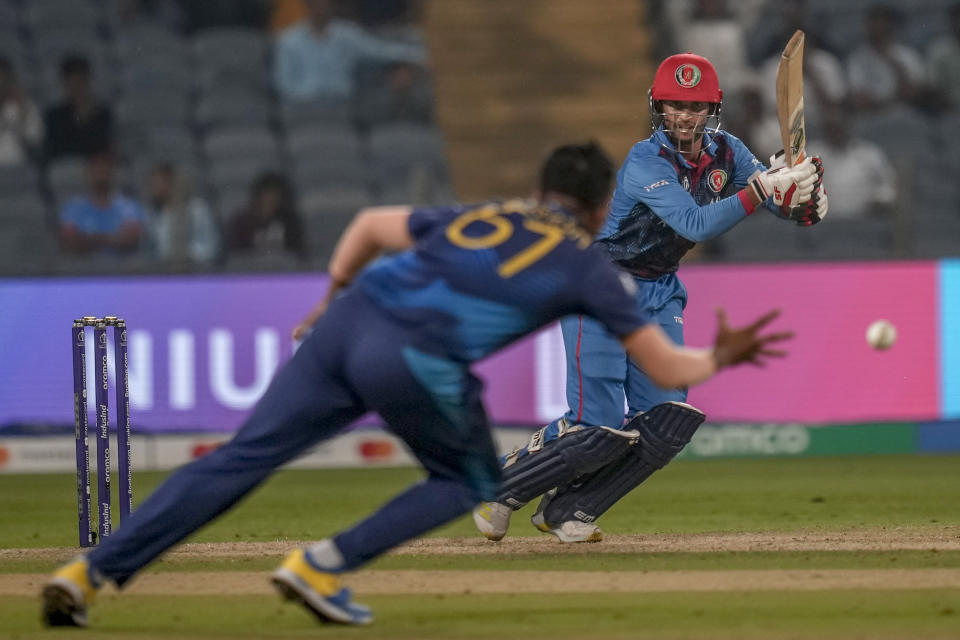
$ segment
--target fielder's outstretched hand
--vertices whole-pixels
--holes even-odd
[[[772,357],[783,357],[788,353],[783,350],[770,348],[770,344],[791,339],[794,334],[788,331],[760,335],[759,331],[779,316],[779,310],[770,311],[750,325],[740,328],[730,328],[725,311],[721,308],[717,308],[718,329],[714,345],[713,353],[718,369],[743,363],[749,363],[759,366],[764,366],[766,359]]]

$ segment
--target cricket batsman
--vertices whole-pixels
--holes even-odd
[[[635,144],[618,173],[607,220],[594,242],[614,264],[629,273],[635,285],[635,301],[675,344],[683,345],[683,313],[688,295],[676,272],[681,258],[697,243],[717,237],[762,208],[805,227],[818,223],[827,213],[828,203],[822,184],[823,167],[818,157],[808,158],[795,167],[785,167],[782,152],[773,157],[768,170],[738,138],[720,128],[722,97],[716,70],[706,58],[690,53],[668,56],[657,69],[648,97],[653,135]],[[499,540],[506,534],[512,512],[539,496],[544,495],[532,519],[534,526],[566,543],[600,541],[603,533],[594,522],[621,498],[669,462],[684,447],[706,416],[688,403],[686,386],[657,384],[644,364],[630,357],[614,334],[588,315],[574,315],[560,321],[567,362],[566,381],[567,413],[535,433],[528,445],[503,458],[504,480],[496,500],[480,505],[473,513],[477,529],[490,540]],[[568,435],[593,428],[639,430],[638,442],[624,452],[595,451],[568,445]],[[560,459],[576,458],[560,482],[546,471]],[[624,397],[630,420],[624,427]]]

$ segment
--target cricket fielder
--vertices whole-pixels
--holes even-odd
[[[816,223],[827,214],[827,199],[822,187],[822,165],[816,157],[786,169],[780,153],[768,171],[740,140],[719,128],[722,94],[715,69],[706,58],[689,53],[670,56],[658,67],[649,96],[653,135],[635,144],[618,174],[607,221],[595,241],[612,262],[630,274],[636,286],[635,300],[674,343],[683,345],[683,312],[688,295],[676,272],[681,259],[695,244],[721,235],[762,206],[805,227]],[[535,433],[529,445],[504,458],[504,484],[497,499],[475,509],[474,523],[486,538],[499,541],[507,532],[511,513],[536,497],[545,494],[531,521],[538,529],[555,535],[563,542],[593,542],[603,539],[596,521],[608,508],[677,455],[704,419],[704,414],[686,403],[686,387],[657,385],[645,367],[630,359],[615,335],[590,317],[577,314],[561,321],[567,363],[566,394],[569,408],[565,415]],[[592,475],[573,474],[552,486],[538,475],[545,458],[563,454],[562,438],[572,430],[604,426],[620,429],[624,422],[624,396],[632,421],[624,428],[641,430],[639,444],[620,456],[581,462],[581,466],[599,470]],[[667,441],[648,435],[671,424]]]
[[[424,209],[387,207],[362,211],[339,241],[328,269],[334,284],[295,335],[307,335],[297,352],[279,371],[245,423],[227,444],[176,471],[95,549],[59,569],[43,587],[43,617],[48,625],[85,626],[87,608],[105,580],[121,587],[160,554],[230,508],[278,468],[371,410],[379,413],[391,431],[403,439],[426,470],[427,479],[408,488],[362,522],[330,538],[289,553],[272,580],[283,596],[301,603],[323,621],[357,625],[370,624],[373,615],[341,585],[341,576],[392,548],[468,512],[478,501],[494,499],[501,473],[481,399],[482,383],[470,372],[470,364],[551,321],[573,313],[598,318],[660,385],[679,386],[705,381],[723,367],[783,354],[768,345],[790,334],[757,335],[775,312],[740,330],[729,329],[722,315],[714,348],[695,351],[675,346],[635,303],[632,279],[619,272],[590,241],[604,219],[614,166],[598,146],[591,144],[558,148],[545,163],[536,200]],[[589,429],[565,439],[568,444],[610,455],[627,450],[638,434],[615,429]],[[368,265],[384,249],[400,252]],[[566,475],[562,465],[544,474]]]

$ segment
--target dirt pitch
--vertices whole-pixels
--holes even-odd
[[[677,571],[457,571],[381,570],[361,571],[349,577],[349,585],[366,594],[536,593],[593,592],[746,591],[787,590],[960,588],[960,569],[797,569],[787,570]],[[701,552],[762,551],[821,551],[960,550],[960,527],[831,532],[609,536],[600,544],[562,545],[547,537],[514,537],[495,544],[478,539],[428,538],[403,546],[392,553],[404,555],[446,555],[509,554]],[[270,589],[265,572],[163,572],[143,574],[130,587],[129,592],[154,595],[253,594],[268,593]],[[170,556],[187,558],[279,556],[302,541],[278,541],[257,543],[196,543],[179,546]],[[46,576],[39,574],[0,574],[0,595],[18,595],[37,592]],[[52,564],[75,555],[76,549],[0,549],[0,563],[16,558],[49,559]]]

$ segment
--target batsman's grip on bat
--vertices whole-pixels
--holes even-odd
[[[821,157],[812,155],[809,159],[816,168],[817,180],[810,200],[801,205],[793,207],[779,207],[783,218],[793,220],[799,226],[811,226],[818,223],[826,216],[828,209],[828,199],[823,183],[824,168]],[[780,150],[770,158],[770,169],[780,169],[786,167],[784,151]]]
[[[810,159],[817,168],[817,179],[814,191],[809,201],[799,206],[790,209],[788,217],[800,226],[811,226],[820,222],[828,213],[828,200],[826,191],[823,184],[823,177],[824,171],[821,159],[816,155]]]
[[[818,178],[817,167],[813,162],[812,158],[808,157],[793,167],[781,166],[774,167],[752,177],[748,185],[758,201],[763,202],[771,198],[775,205],[786,211],[803,204],[810,200],[815,190]]]

